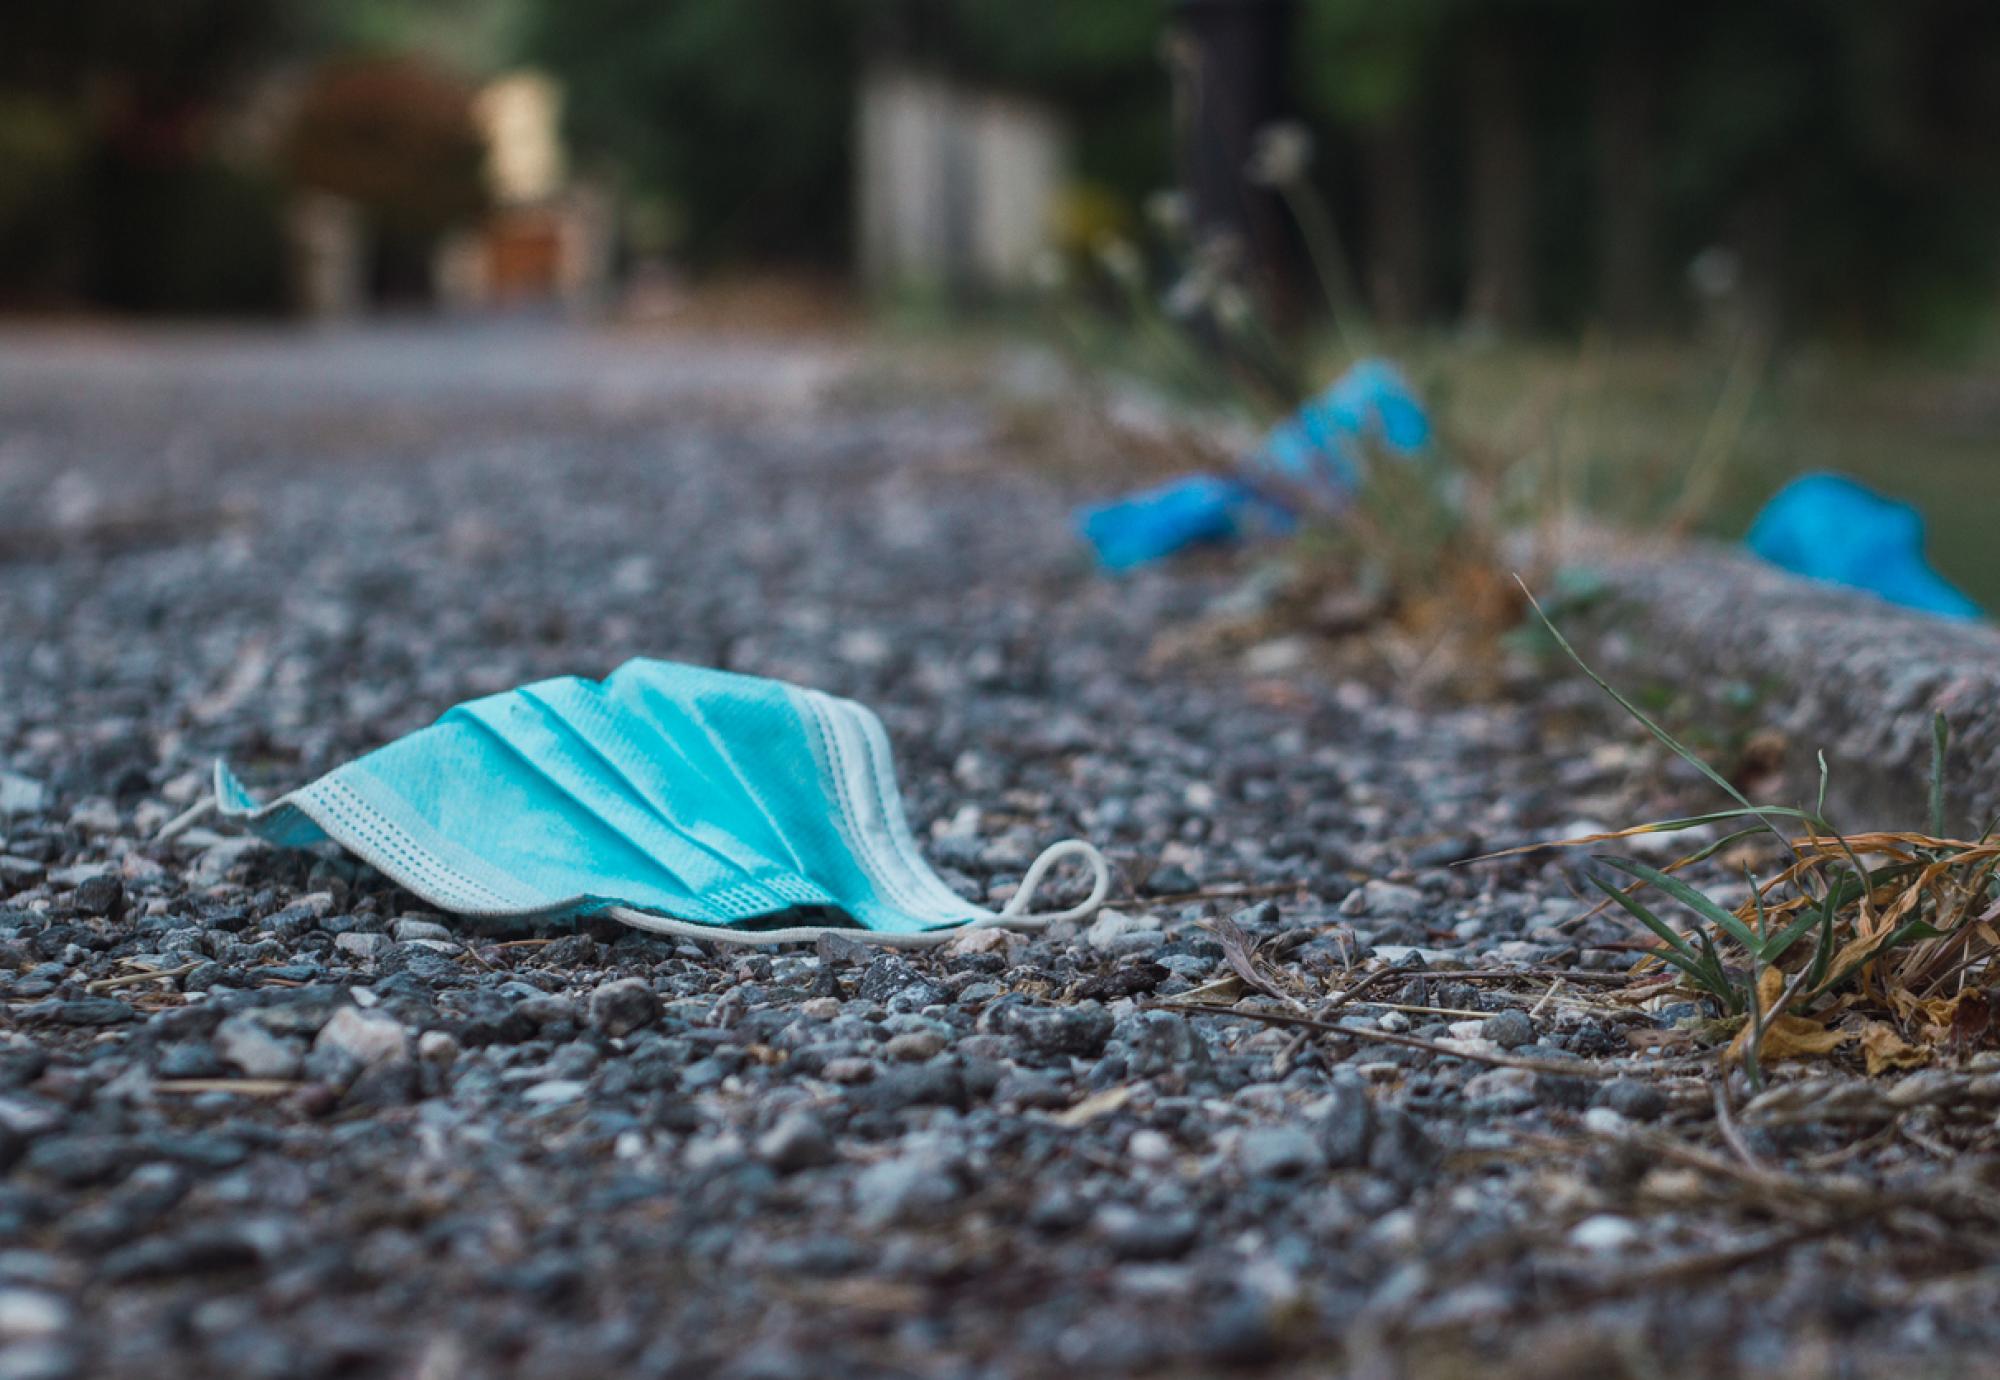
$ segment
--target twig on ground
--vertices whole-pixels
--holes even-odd
[[[178,1094],[196,1094],[219,1093],[248,1096],[277,1096],[289,1093],[310,1085],[302,1081],[279,1079],[216,1079],[204,1078],[159,1080],[151,1084],[153,1091]]]
[[[1530,1059],[1463,1048],[1410,1035],[1361,1027],[1350,1027],[1293,1014],[1238,1007],[1165,1001],[1151,1004],[1156,1008],[1192,1014],[1242,1018],[1270,1024],[1295,1027],[1370,1042],[1397,1045],[1498,1067],[1514,1068],[1555,1076],[1602,1080],[1618,1076],[1618,1071],[1589,1060],[1563,1061]]]
[[[1726,1081],[1719,1080],[1711,1086],[1717,1127],[1724,1142],[1749,1169],[1762,1172],[1766,1169],[1745,1142],[1735,1122],[1729,1106]]]
[[[1322,1018],[1348,1004],[1375,988],[1399,971],[1392,968],[1383,968],[1365,976],[1342,992],[1334,996],[1318,1008],[1318,1016]]]
[[[196,960],[173,968],[163,969],[147,969],[114,977],[95,980],[85,984],[85,992],[99,993],[158,980],[170,979],[186,975],[200,966],[203,960]]]

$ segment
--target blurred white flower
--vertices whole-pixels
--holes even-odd
[[[1195,248],[1193,260],[1198,270],[1220,281],[1238,279],[1248,258],[1245,241],[1239,235],[1229,231],[1215,231],[1205,236]]]
[[[1741,257],[1732,249],[1722,246],[1710,246],[1697,254],[1688,266],[1688,278],[1696,293],[1705,300],[1713,302],[1733,296],[1741,283]]]
[[[1234,333],[1239,333],[1250,327],[1254,319],[1254,305],[1249,294],[1241,285],[1233,283],[1222,283],[1213,294],[1214,315],[1224,328]]]
[[[1265,126],[1257,132],[1246,174],[1250,181],[1262,186],[1279,187],[1302,181],[1313,158],[1313,140],[1310,131],[1301,123],[1294,121],[1279,121]]]
[[[1215,285],[1210,276],[1195,270],[1183,276],[1165,294],[1162,301],[1163,310],[1172,318],[1183,321],[1196,320],[1204,315],[1213,298]]]
[[[1110,238],[1098,245],[1096,252],[1098,261],[1108,275],[1123,287],[1136,288],[1143,282],[1144,266],[1140,254],[1134,245],[1122,238]]]
[[[1163,189],[1151,193],[1144,201],[1144,213],[1147,219],[1160,233],[1173,237],[1185,236],[1190,223],[1190,212],[1186,196],[1177,190]]]

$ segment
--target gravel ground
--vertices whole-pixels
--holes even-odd
[[[1516,667],[1510,696],[1470,708],[1408,704],[1390,681],[1333,674],[1292,640],[1163,663],[1159,641],[1238,590],[1243,571],[1216,564],[1107,583],[1088,571],[1064,529],[1065,494],[1031,468],[997,463],[980,407],[846,389],[837,353],[679,342],[406,332],[320,339],[218,335],[0,338],[0,1376],[1022,1376],[1052,1374],[1984,1375],[2000,1330],[1988,1158],[2000,1076],[1974,1065],[1875,1085],[1818,1071],[1718,1120],[1711,1053],[1690,1046],[1675,997],[1619,998],[1625,930],[1580,916],[1566,865],[1540,857],[1453,868],[1469,854],[1675,795],[1672,773],[1622,736],[1581,738],[1577,679]],[[925,847],[964,893],[999,899],[1041,845],[1074,832],[1100,841],[1121,871],[1113,908],[1087,928],[897,956],[846,943],[747,953],[623,932],[473,933],[356,865],[201,829],[153,844],[221,753],[261,787],[298,784],[471,696],[648,654],[782,677],[865,699],[885,717]],[[1250,1011],[1323,1017],[1329,1032],[1270,1024]]]

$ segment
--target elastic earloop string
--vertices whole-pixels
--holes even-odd
[[[214,797],[209,795],[182,812],[160,828],[152,840],[156,844],[170,841],[210,816],[218,809]]]
[[[1041,929],[1058,922],[1081,919],[1095,913],[1109,894],[1111,874],[1108,862],[1097,848],[1085,840],[1072,838],[1050,845],[1034,860],[1016,891],[999,912],[999,920],[991,923],[1005,923],[1013,927]],[[1093,873],[1092,889],[1084,901],[1068,909],[1030,916],[1024,913],[1048,871],[1056,863],[1073,856],[1085,859]]]

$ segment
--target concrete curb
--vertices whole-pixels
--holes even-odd
[[[1604,580],[1608,595],[1574,618],[1577,645],[1614,684],[1665,683],[1702,690],[1749,686],[1759,719],[1788,737],[1788,773],[1803,791],[1817,779],[1813,753],[1824,749],[1831,769],[1829,812],[1842,829],[1923,827],[1934,711],[1943,711],[1952,726],[1947,829],[1975,834],[2000,812],[2000,628],[1943,619],[1889,605],[1871,596],[1793,577],[1720,543],[1697,543],[1667,551],[1602,555],[1586,564]]]

